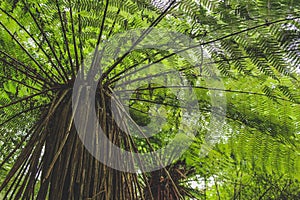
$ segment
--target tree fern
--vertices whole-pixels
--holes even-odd
[[[268,3],[261,1],[189,1],[185,0],[164,2],[127,0],[123,1],[113,0],[100,1],[84,0],[33,1],[29,0],[12,1],[8,0],[0,3],[0,46],[0,80],[1,88],[0,111],[1,142],[5,144],[1,152],[6,152],[8,148],[13,148],[5,159],[1,155],[1,170],[7,171],[7,165],[15,161],[0,187],[3,198],[20,199],[159,199],[179,199],[199,197],[199,193],[185,185],[183,179],[199,175],[206,177],[222,174],[221,169],[233,169],[242,164],[252,170],[265,170],[269,174],[276,172],[292,176],[299,173],[299,123],[299,75],[295,72],[299,66],[299,3],[295,1],[277,1]],[[147,141],[136,140],[126,134],[114,121],[109,103],[112,96],[111,91],[120,79],[128,84],[144,78],[159,76],[170,82],[167,77],[172,71],[139,77],[138,72],[142,67],[152,69],[155,64],[159,63],[165,66],[172,66],[186,77],[197,96],[201,115],[198,120],[203,126],[194,132],[198,132],[195,142],[181,159],[158,171],[138,174],[121,172],[106,166],[93,157],[84,146],[78,136],[73,122],[72,105],[72,87],[80,69],[85,73],[89,73],[89,66],[95,66],[99,51],[104,66],[97,93],[96,104],[100,125],[113,143],[133,152],[152,150]],[[161,144],[168,143],[164,139],[178,131],[177,123],[180,118],[178,103],[168,92],[168,88],[149,84],[148,87],[141,86],[131,98],[131,114],[134,113],[141,123],[147,122],[147,108],[157,104],[168,108],[168,125],[161,133],[161,137],[151,138],[156,148]],[[150,33],[153,27],[174,30],[194,39],[196,45],[174,51],[153,49],[126,51],[125,46],[129,49]],[[212,119],[211,112],[226,117],[224,132],[216,148],[208,146],[210,153],[203,155],[200,147],[210,135],[208,124]],[[227,111],[216,108],[210,103],[209,95],[215,91],[227,97]],[[136,41],[124,43],[124,36],[117,34],[134,28],[145,28]],[[201,63],[187,63],[177,54],[191,49],[195,51],[193,56],[199,58],[207,51]],[[204,83],[206,78],[213,80],[222,80],[226,88],[214,88]],[[163,46],[178,44],[166,44],[162,37],[146,38]],[[157,183],[168,183],[168,190],[157,189]],[[90,115],[84,111],[83,122],[90,120]],[[217,73],[212,69],[215,64],[222,74]],[[213,159],[217,161],[205,162],[200,160]],[[87,133],[92,138],[96,140],[96,136]],[[195,50],[201,46],[202,52]],[[120,49],[114,47],[116,42]],[[115,41],[109,42],[113,36]],[[216,169],[208,169],[216,165]]]

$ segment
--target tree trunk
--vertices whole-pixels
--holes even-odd
[[[136,174],[118,171],[103,164],[96,159],[87,151],[78,135],[74,124],[72,110],[72,90],[69,88],[57,92],[56,98],[52,102],[49,109],[45,110],[40,120],[32,131],[32,136],[27,143],[16,163],[5,181],[7,184],[14,176],[19,169],[21,176],[15,178],[20,186],[15,185],[15,191],[5,196],[11,196],[15,199],[29,199],[31,198],[44,200],[45,199],[55,200],[80,199],[119,200],[133,200],[138,199],[142,191]],[[96,109],[99,115],[99,121],[107,136],[113,143],[118,145],[123,144],[128,141],[123,140],[121,131],[114,124],[113,118],[109,117],[108,107],[104,107],[100,108],[103,103],[98,99]],[[84,111],[87,115],[82,115],[82,123],[89,119],[89,110]],[[86,137],[95,137],[94,133],[88,133]],[[109,103],[109,97],[105,96],[105,101]]]

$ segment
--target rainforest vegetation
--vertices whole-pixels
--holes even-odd
[[[300,0],[295,0],[0,0],[0,199],[77,200],[190,200],[213,199],[224,200],[300,199],[300,18]],[[76,126],[75,119],[84,124],[91,121],[90,110],[95,110],[98,124],[111,143],[132,155],[154,152],[173,142],[168,152],[170,163],[154,170],[124,171],[111,166],[111,160],[104,164],[96,155],[102,155],[107,159],[122,160],[121,156],[113,151],[110,145],[98,149],[98,133],[91,131],[81,131]],[[92,106],[79,102],[82,115],[76,115],[78,105],[74,105],[74,86],[79,76],[83,81],[94,70],[101,73],[91,78],[98,81]],[[161,157],[149,157],[147,163],[160,162]],[[138,133],[152,133],[147,137],[138,137]],[[120,101],[129,109],[121,110]],[[178,155],[178,150],[184,146],[186,150]],[[186,144],[187,136],[192,138],[191,143]],[[83,91],[79,96],[89,96]],[[87,140],[92,150],[86,147]],[[140,166],[138,161],[131,166]],[[122,166],[129,163],[119,162]]]

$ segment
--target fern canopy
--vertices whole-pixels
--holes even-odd
[[[151,199],[299,199],[300,163],[300,50],[300,0],[249,1],[173,0],[168,1],[144,0],[1,0],[0,5],[0,181],[0,199]],[[131,173],[117,170],[97,159],[85,145],[74,122],[73,91],[76,78],[85,78],[94,73],[93,69],[101,72],[86,82],[98,80],[94,105],[82,109],[81,122],[85,125],[91,120],[90,109],[95,108],[99,125],[112,144],[132,153],[148,153],[160,149],[174,141],[169,164],[153,171]],[[172,160],[191,135],[195,136],[185,152],[176,159]],[[118,87],[120,102],[127,102],[127,115],[119,104],[112,105]],[[90,143],[93,147],[98,145],[98,135],[91,132],[83,136],[92,138]],[[119,160],[123,159],[107,148],[104,154]],[[135,137],[144,131],[152,132],[150,137]],[[142,43],[149,44],[147,48],[137,48]],[[146,163],[160,162],[150,157]],[[188,46],[182,38],[188,38]],[[178,88],[188,92],[181,94]],[[190,63],[187,58],[197,61]],[[157,83],[151,81],[164,80]]]

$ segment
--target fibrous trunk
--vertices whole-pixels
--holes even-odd
[[[73,121],[72,98],[72,91],[69,87],[56,92],[56,98],[52,102],[48,109],[44,110],[40,120],[30,132],[30,138],[4,183],[1,187],[6,187],[11,186],[6,195],[12,197],[12,199],[60,199],[88,199],[111,200],[115,199],[122,200],[130,200],[139,199],[142,191],[136,174],[121,172],[106,166],[93,157],[85,148],[82,141],[79,137]],[[82,123],[86,123],[89,118],[89,109],[96,109],[99,116],[99,122],[108,138],[116,145],[122,145],[126,147],[129,143],[126,138],[122,138],[123,133],[114,125],[114,121],[109,113],[109,97],[99,90],[101,94],[98,100],[97,98],[95,107],[87,107],[82,117]],[[97,137],[92,133],[88,133],[88,137]],[[92,141],[97,141],[92,138],[88,138]]]

